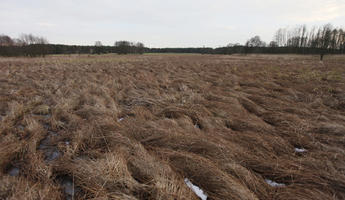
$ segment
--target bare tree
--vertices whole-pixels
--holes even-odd
[[[342,30],[344,29],[339,29],[338,33],[338,37],[337,44],[338,48],[340,49],[342,53],[344,53],[345,47],[345,31]]]
[[[135,46],[136,48],[136,53],[143,54],[145,49],[145,47],[143,43],[139,42],[137,42]]]
[[[24,41],[18,38],[14,38],[16,39],[13,39],[15,47],[16,46],[22,46],[26,45]]]
[[[268,46],[271,47],[278,47],[279,46],[277,42],[275,41],[271,41]]]
[[[23,42],[22,43],[26,45],[37,44],[48,44],[47,38],[46,40],[44,37],[35,36],[31,34],[22,34],[19,39],[21,39],[19,40]]]
[[[103,50],[102,46],[103,46],[101,42],[102,41],[96,41],[95,43],[95,47],[93,51],[93,53],[99,54],[103,53]]]
[[[0,35],[0,46],[12,46],[14,45],[14,41],[9,36],[5,35]]]
[[[95,46],[99,46],[97,47],[103,46],[101,41],[96,41],[95,44]]]
[[[241,46],[241,44],[239,43],[230,43],[225,47],[230,47]]]
[[[266,45],[266,43],[265,42],[261,40],[260,36],[254,36],[254,37],[250,39],[246,42],[246,46],[249,47],[265,47]]]
[[[114,45],[117,49],[117,52],[120,54],[126,54],[131,53],[132,48],[133,44],[131,42],[127,41],[116,41]]]

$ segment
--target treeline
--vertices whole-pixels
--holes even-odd
[[[261,40],[260,36],[255,36],[251,38],[243,45],[237,43],[218,48],[146,48],[143,43],[139,42],[119,41],[115,42],[113,46],[106,46],[102,45],[101,41],[96,41],[93,46],[63,45],[49,44],[47,40],[43,37],[35,36],[31,34],[24,34],[17,38],[12,39],[11,37],[4,35],[0,35],[0,56],[43,56],[49,54],[102,54],[107,53],[130,54],[155,53],[189,53],[212,54],[249,54],[253,53],[276,54],[320,54],[321,58],[326,54],[345,54],[345,33],[343,29],[339,28],[333,28],[330,23],[320,27],[314,27],[310,30],[304,25],[293,28],[280,28],[275,34],[272,41],[268,43]]]
[[[0,56],[27,56],[32,57],[43,56],[51,54],[104,54],[108,53],[127,54],[133,53],[140,54],[148,52],[147,48],[139,48],[135,46],[126,47],[106,46],[90,46],[68,45],[44,44],[31,44],[33,45],[19,46],[0,46]]]
[[[103,46],[101,42],[102,41],[96,41],[95,44],[95,46],[89,46],[89,49],[90,53],[100,54],[107,53],[129,54],[141,54],[145,53],[145,49],[146,49],[143,43],[139,42],[121,41],[116,41],[114,44],[114,46]]]
[[[137,54],[146,53],[187,53],[210,54],[254,54],[252,53],[261,54],[317,54],[345,54],[344,49],[329,49],[315,48],[305,47],[301,48],[289,47],[268,47],[237,45],[239,46],[229,46],[217,48],[145,48],[129,47],[103,46],[89,46],[67,45],[45,44],[31,44],[33,45],[21,46],[0,46],[0,56],[28,56],[32,57],[39,56],[44,56],[50,54],[98,54],[115,53],[120,54],[139,53]]]
[[[8,36],[4,35],[0,35],[0,55],[3,56],[43,56],[47,54],[47,49],[48,41],[46,38],[32,35],[33,34],[23,34],[18,38],[12,38]]]
[[[142,54],[148,52],[143,43],[139,42],[119,41],[115,42],[113,46],[104,46],[100,41],[96,41],[95,45],[91,46],[71,45],[65,45],[49,44],[47,40],[43,37],[35,36],[31,34],[23,34],[18,38],[12,38],[8,36],[4,35],[0,35],[0,56],[28,56],[33,57],[40,56],[44,56],[48,54],[103,54],[107,53],[130,54]]]
[[[208,54],[213,54],[215,49],[211,48],[151,48],[146,50],[148,51],[146,52],[153,53],[191,53]]]
[[[305,25],[293,28],[282,28],[277,31],[274,37],[274,41],[269,44],[272,46],[286,47],[303,48],[317,48],[335,50],[345,49],[345,33],[343,29],[339,28],[333,28],[331,24],[327,24],[321,27],[314,27],[309,31]]]
[[[284,47],[270,47],[268,46],[262,47],[240,46],[236,46],[232,47],[223,47],[214,49],[213,53],[216,54],[317,54],[321,55],[330,54],[345,54],[344,49],[335,49],[337,50],[330,49],[314,48],[310,48],[306,47],[306,48]]]
[[[249,39],[243,46],[238,44],[233,45],[231,44],[226,47],[216,49],[216,53],[222,53],[226,54],[237,53],[260,53],[279,54],[283,53],[292,54],[292,53],[299,54],[319,54],[322,56],[325,54],[343,54],[345,50],[345,32],[340,28],[333,28],[331,24],[327,24],[320,27],[314,27],[310,30],[304,25],[293,28],[282,28],[277,31],[274,36],[272,41],[267,44],[267,43],[261,40],[260,36],[255,36]]]
[[[4,35],[0,35],[0,46],[25,46],[35,44],[48,44],[48,40],[46,38],[32,35],[33,34],[23,34],[18,38],[14,38],[12,39],[11,37]]]

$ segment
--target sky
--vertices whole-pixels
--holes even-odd
[[[101,41],[105,45],[113,45],[117,40],[139,41],[144,43],[146,47],[215,47],[224,46],[230,43],[244,43],[253,36],[258,35],[266,42],[271,41],[275,32],[280,28],[291,27],[304,24],[308,27],[317,26],[329,23],[336,27],[345,27],[345,0],[206,0],[122,0],[17,0],[0,0],[0,33],[16,38],[23,33],[30,33],[47,38],[50,43],[60,44],[92,45],[97,41]]]

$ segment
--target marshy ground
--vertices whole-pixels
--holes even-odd
[[[345,56],[326,56],[321,63],[316,56],[274,55],[224,56],[219,55],[154,54],[150,55],[50,56],[43,58],[0,58],[0,199],[199,199],[184,181],[189,181],[203,190],[210,199],[266,199],[312,199],[316,200],[335,199],[345,199]]]

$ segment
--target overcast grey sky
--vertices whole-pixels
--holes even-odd
[[[345,17],[345,0],[207,0],[173,0],[169,1],[157,0],[63,0],[0,0],[0,34],[6,34],[12,37],[17,37],[22,33],[31,33],[46,37],[50,43],[92,45],[99,39],[105,45],[111,45],[117,40],[141,41],[148,47],[197,47],[204,46],[216,47],[236,42],[243,43],[249,38],[255,35],[260,35],[267,43],[271,40],[276,30],[283,27],[305,24],[309,27],[316,25],[320,25],[330,22],[336,27],[344,27]]]

